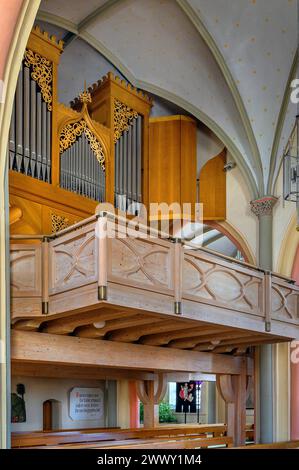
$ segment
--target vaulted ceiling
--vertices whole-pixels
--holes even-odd
[[[74,35],[68,35],[67,41],[79,36],[108,58],[134,85],[174,102],[204,122],[224,143],[243,171],[254,197],[272,193],[282,154],[293,125],[296,110],[289,100],[291,79],[295,77],[297,68],[297,2],[292,0],[86,0],[42,0],[38,18],[66,29]]]

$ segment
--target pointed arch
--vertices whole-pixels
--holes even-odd
[[[233,141],[223,129],[211,118],[200,109],[173,93],[145,81],[138,79],[110,50],[99,41],[94,38],[86,31],[79,32],[77,25],[66,20],[61,17],[41,11],[38,14],[37,19],[59,26],[72,32],[85,41],[112,63],[120,72],[134,87],[142,89],[174,103],[184,109],[205,124],[210,129],[211,129],[222,142],[238,164],[248,185],[252,199],[258,198],[261,191],[261,183],[263,179],[261,175],[255,179],[253,172],[241,152]]]
[[[260,154],[248,114],[239,91],[232,74],[226,62],[215,41],[205,26],[203,21],[200,17],[199,13],[194,10],[190,5],[187,0],[176,0],[177,3],[195,27],[210,51],[219,67],[228,86],[240,115],[251,150],[252,156],[257,169],[256,175],[258,182],[258,190],[262,195],[264,192],[263,168]]]

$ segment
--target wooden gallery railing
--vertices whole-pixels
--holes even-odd
[[[176,313],[190,318],[263,332],[267,331],[285,338],[297,338],[299,329],[299,312],[298,308],[299,288],[287,279],[226,257],[196,248],[192,244],[160,238],[157,232],[148,233],[148,227],[139,225],[139,231],[135,230],[132,222],[111,214],[101,213],[62,231],[51,238],[45,238],[41,244],[13,244],[11,248],[12,322],[25,318],[31,318],[42,313],[54,314],[95,305],[100,301],[106,300],[112,304],[168,314]],[[199,309],[200,304],[206,307]]]

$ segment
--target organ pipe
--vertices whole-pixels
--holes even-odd
[[[26,66],[22,63],[18,78],[15,96],[13,106],[9,137],[9,168],[13,170],[49,183],[51,182],[51,144],[52,112],[47,110],[47,105],[43,99],[38,85],[32,77],[30,68]]]
[[[105,201],[105,174],[91,148],[88,140],[84,133],[83,133],[70,148],[64,151],[61,156],[61,171],[60,186],[65,189],[95,200],[101,202]]]
[[[133,215],[138,215],[139,211],[139,204],[142,200],[141,190],[142,192],[142,116],[133,119],[128,130],[124,131],[115,144],[115,203],[116,207]]]

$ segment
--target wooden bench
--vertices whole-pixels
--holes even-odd
[[[58,449],[62,450],[87,449],[163,449],[193,449],[200,448],[223,447],[232,447],[233,443],[232,438],[225,436],[222,437],[208,438],[203,437],[199,438],[185,436],[180,438],[159,438],[159,440],[155,439],[131,439],[119,441],[112,441],[76,444],[64,444],[56,446],[39,446],[38,449]],[[25,449],[35,449],[38,447],[28,447]]]
[[[130,439],[149,439],[153,438],[166,439],[177,437],[193,436],[196,437],[219,437],[226,434],[227,428],[225,425],[199,425],[195,426],[167,427],[148,428],[146,429],[141,428],[131,429],[95,429],[72,431],[74,430],[53,432],[12,433],[12,448],[50,446],[54,446],[58,445],[71,444],[114,441],[122,441]]]
[[[120,442],[115,443],[115,445],[110,445],[104,444],[100,446],[96,446],[96,448],[113,449],[193,449],[200,448],[221,447],[219,446],[228,447],[232,447],[233,441],[231,437],[223,436],[225,437],[199,438],[193,438],[187,437],[179,439],[165,440],[164,441],[152,439],[134,443]]]
[[[242,446],[238,447],[238,449],[299,449],[299,440],[295,441],[290,441],[280,442],[265,444],[257,444]]]

